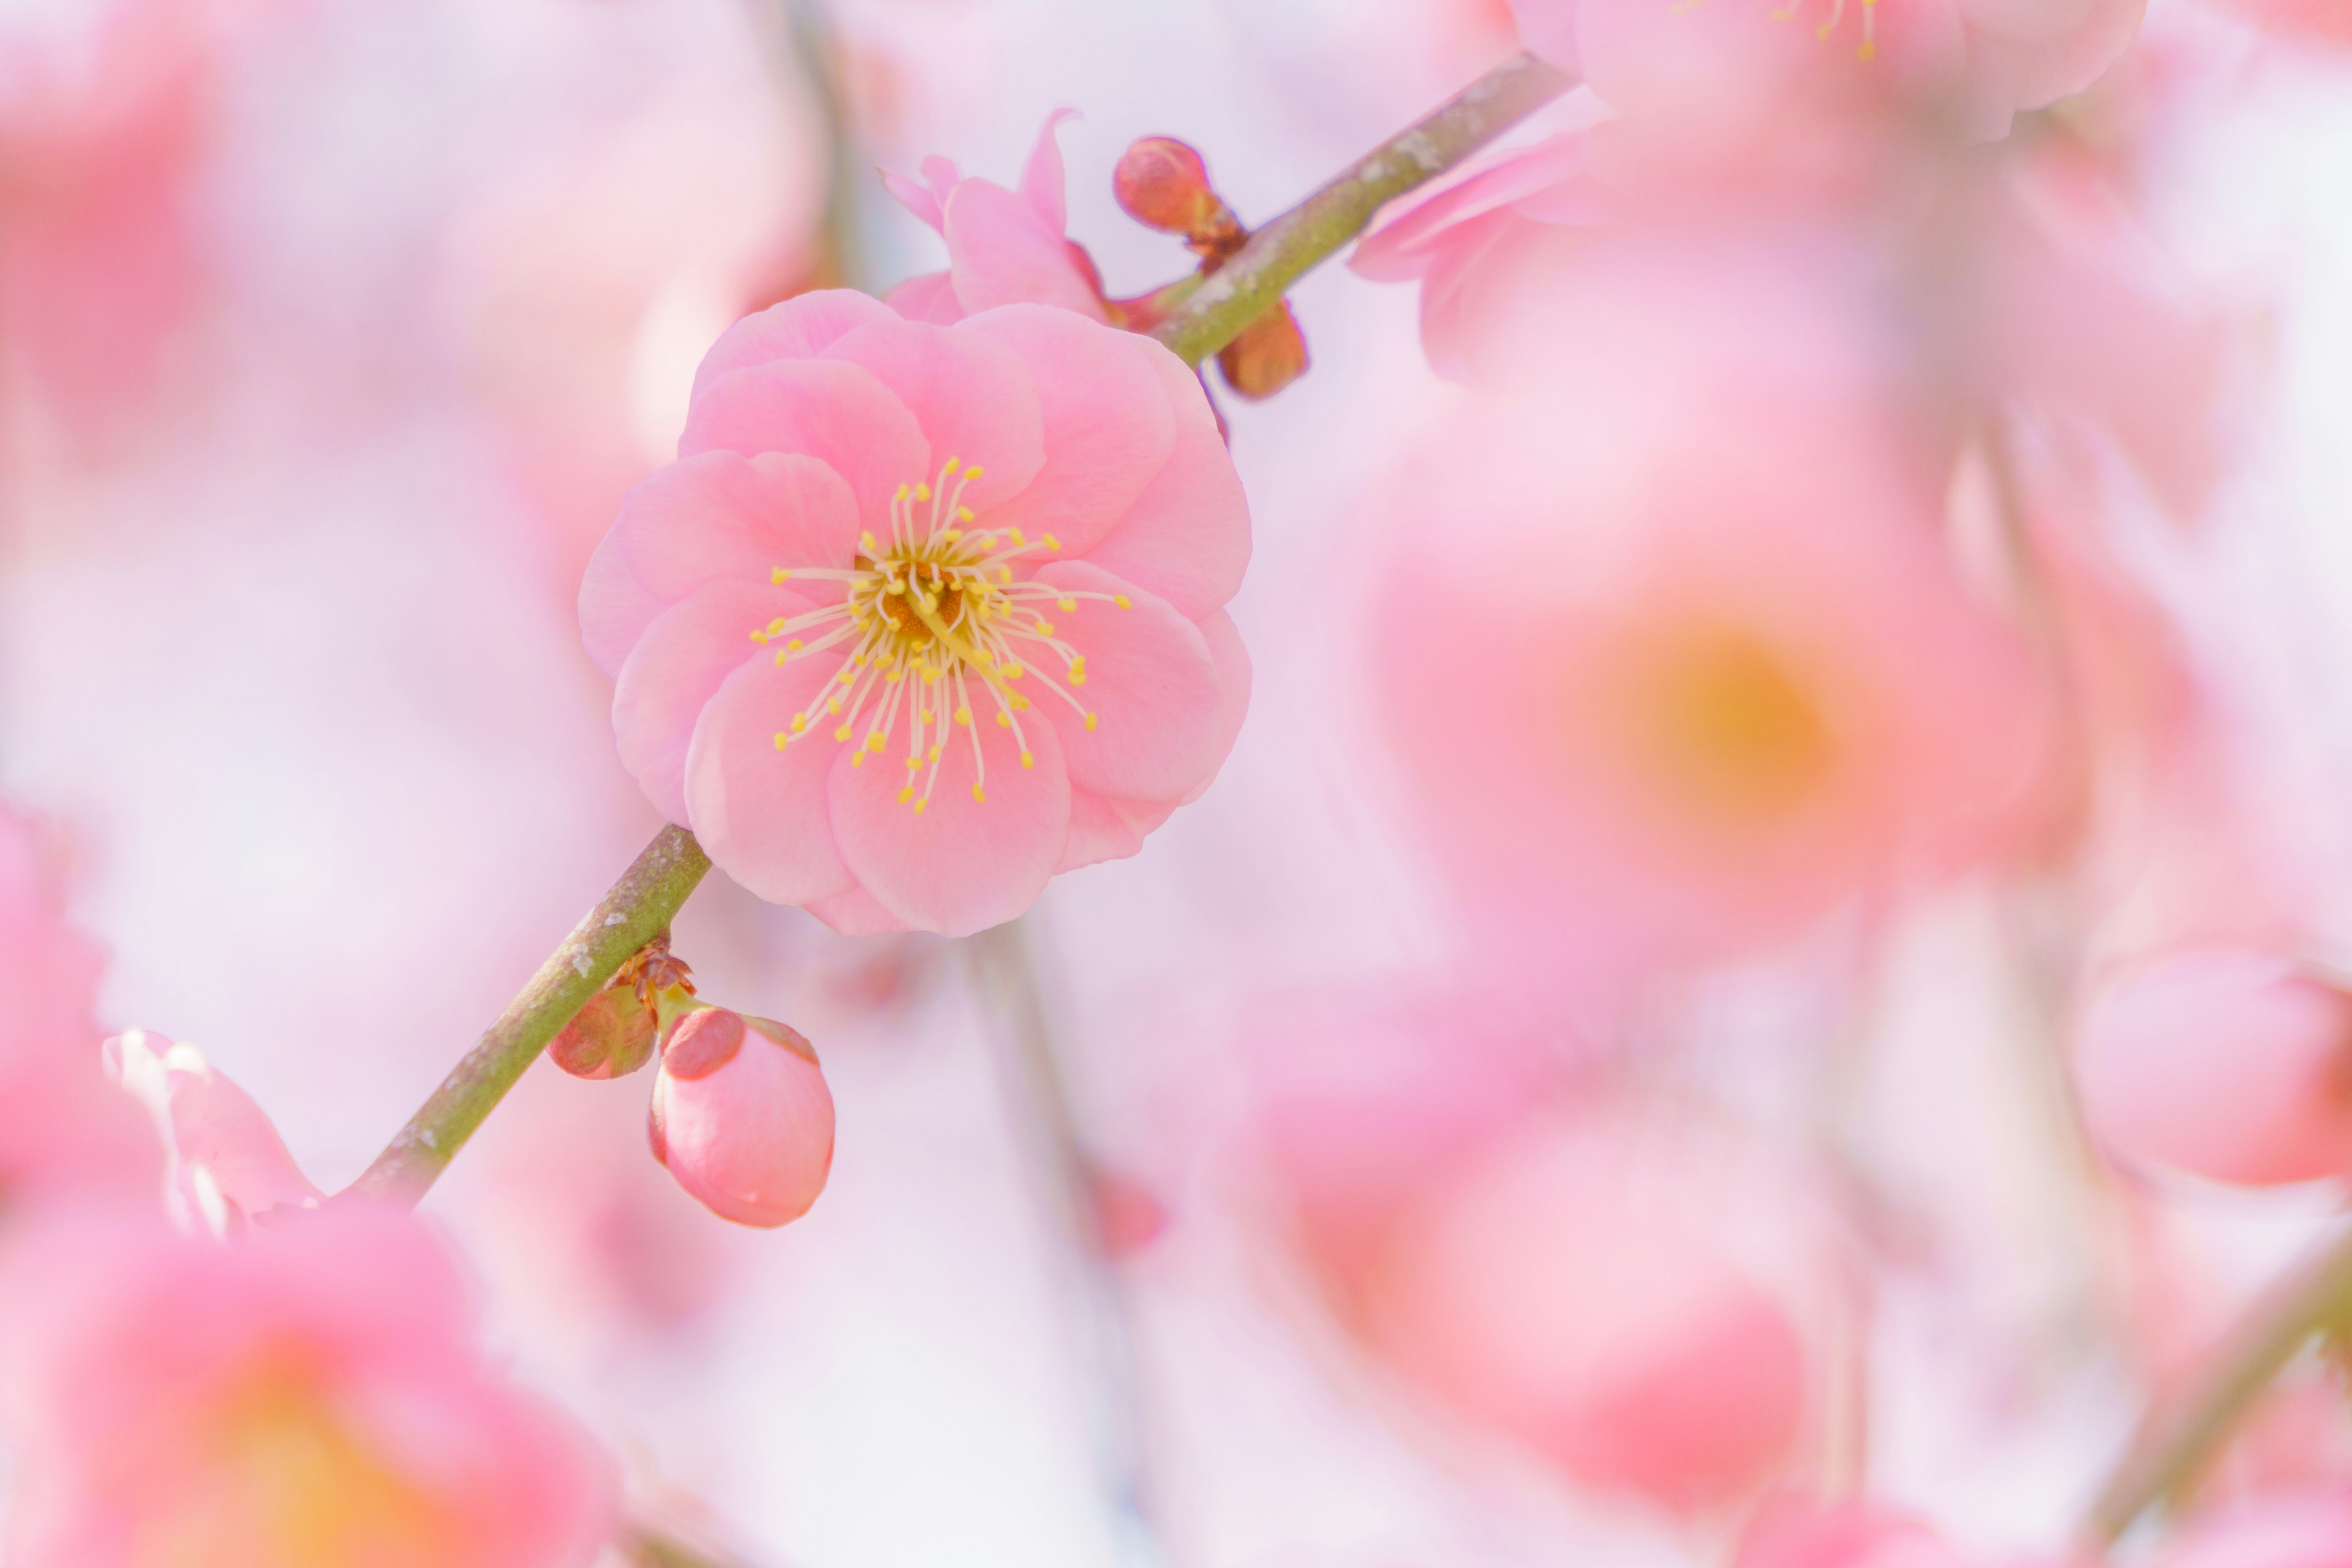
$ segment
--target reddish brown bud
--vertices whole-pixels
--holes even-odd
[[[1146,137],[1132,142],[1114,171],[1114,194],[1122,208],[1139,222],[1164,232],[1189,237],[1224,208],[1210,184],[1204,163],[1198,153],[1184,142],[1167,137]]]
[[[621,984],[600,990],[549,1044],[549,1056],[565,1071],[580,1078],[597,1079],[623,1077],[642,1068],[653,1054],[657,1026],[656,1010],[634,984]]]
[[[1218,353],[1218,363],[1228,384],[1239,395],[1249,400],[1264,400],[1282,390],[1309,368],[1309,354],[1297,321],[1286,300],[1262,314]]]

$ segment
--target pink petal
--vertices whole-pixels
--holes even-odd
[[[1181,363],[1149,339],[1099,326],[1063,310],[1034,305],[1013,305],[970,317],[964,330],[1003,344],[1019,356],[1038,393],[1045,461],[1024,489],[988,513],[987,526],[1055,534],[1066,551],[1082,554],[1104,536],[1141,496],[1173,452],[1177,424],[1159,362]]]
[[[1245,719],[1253,687],[1253,667],[1246,647],[1230,615],[1220,609],[1197,624],[1217,668],[1218,698],[1213,721],[1214,759],[1208,775],[1175,805],[1189,804],[1203,794],[1229,755]],[[1130,802],[1126,812],[1129,821],[1143,833],[1152,832],[1166,816],[1167,810]],[[1146,823],[1143,813],[1158,808],[1160,816]]]
[[[947,203],[945,220],[955,291],[970,313],[1011,303],[1037,303],[1066,309],[1099,321],[1108,321],[1108,311],[1060,228],[1047,226],[1021,197],[986,180],[961,182]]]
[[[929,461],[898,477],[907,483],[939,482],[939,468],[950,458],[978,468],[982,477],[963,488],[964,504],[984,511],[1028,485],[1045,459],[1038,400],[1031,376],[1018,355],[983,334],[894,319],[848,333],[828,350],[828,358],[854,363],[873,374],[911,412],[929,445]]]
[[[1507,0],[1526,49],[1562,71],[1578,71],[1577,23],[1580,0]]]
[[[900,284],[885,297],[886,302],[906,320],[950,326],[964,318],[964,311],[954,293],[950,275],[945,271],[919,275]]]
[[[689,746],[686,768],[686,795],[691,826],[716,865],[749,890],[774,903],[803,904],[837,895],[854,885],[828,821],[824,775],[843,748],[824,726],[825,686],[845,661],[828,653],[779,667],[770,659],[755,659],[734,670],[702,710]],[[804,713],[816,733],[780,749],[775,739]]]
[[[889,499],[899,484],[922,476],[929,468],[929,447],[914,415],[881,381],[857,365],[832,358],[779,362],[733,372],[714,381],[692,405],[679,447],[681,458],[713,451],[807,454],[824,462],[847,481],[857,500],[859,514],[869,521],[887,517]]]
[[[777,568],[850,566],[856,551],[859,522],[856,500],[840,476],[817,458],[797,454],[765,453],[751,458],[716,450],[677,461],[650,476],[625,498],[613,531],[635,579],[660,602],[673,605],[703,584],[720,578],[767,584]],[[839,589],[827,587],[818,597],[838,599]]]
[[[1020,195],[1041,221],[1055,234],[1066,234],[1066,175],[1056,139],[1058,125],[1077,114],[1074,109],[1060,107],[1048,115],[1020,179]]]
[[[1032,699],[1060,731],[1072,784],[1108,796],[1148,801],[1178,799],[1213,773],[1224,741],[1218,670],[1199,627],[1166,603],[1082,561],[1048,564],[1035,580],[1067,591],[1122,595],[1131,608],[1097,599],[1075,599],[1071,607],[1047,608],[1058,637],[1086,658],[1086,678],[1072,692],[1097,719],[1092,730],[1069,704],[1046,698]],[[1031,679],[1058,681],[1059,674],[1040,667]]]
[[[323,1194],[301,1173],[267,1114],[238,1085],[212,1068],[200,1050],[143,1031],[132,1030],[105,1042],[108,1070],[152,1115],[171,1158],[170,1180],[177,1200],[224,1230],[243,1219],[281,1205],[313,1207]],[[224,1202],[234,1214],[216,1212]]]
[[[614,678],[646,626],[667,606],[635,578],[615,534],[609,531],[591,556],[581,584],[579,607],[583,646],[593,666],[608,679]]]
[[[1108,536],[1084,553],[1089,562],[1166,600],[1189,618],[1201,619],[1227,603],[1239,587],[1251,554],[1250,514],[1243,488],[1195,375],[1172,355],[1162,351],[1150,358],[1177,413],[1176,437],[1168,461]]]
[[[803,613],[814,606],[798,594],[761,582],[723,579],[706,583],[657,618],[640,639],[617,677],[612,709],[621,762],[667,819],[683,826],[689,822],[685,786],[686,757],[701,712],[729,675],[752,658],[773,665],[773,650],[749,636],[777,618]]]
[[[1060,747],[1051,724],[1037,722],[1035,708],[1023,721],[1034,766],[1024,769],[1012,731],[994,725],[975,707],[986,762],[985,801],[973,800],[974,768],[969,731],[953,730],[926,808],[920,815],[898,796],[910,780],[919,791],[929,772],[905,768],[903,740],[856,767],[845,751],[833,767],[829,793],[834,826],[849,868],[884,908],[916,929],[961,937],[1014,918],[1027,909],[1050,879],[1068,834],[1071,798]]]
[[[936,231],[944,231],[940,197],[927,185],[894,171],[884,169],[878,172],[885,190],[914,216]]]
[[[1588,167],[1583,132],[1563,132],[1433,195],[1387,221],[1360,242],[1349,264],[1351,270],[1375,281],[1405,281],[1423,276],[1438,253],[1473,220],[1527,203],[1541,210],[1528,215],[1548,222],[1594,227],[1609,220],[1601,192]]]
[[[840,934],[857,936],[906,932],[916,929],[891,913],[861,887],[847,892],[806,905],[807,911]]]
[[[1144,832],[1130,825],[1119,808],[1123,805],[1091,792],[1072,786],[1069,831],[1055,874],[1107,861],[1132,857],[1141,849]]]
[[[856,327],[889,318],[889,307],[854,289],[806,292],[739,320],[721,333],[698,366],[688,402],[698,401],[712,384],[731,372],[780,360],[807,359],[816,356],[838,338]]]
[[[934,154],[924,157],[919,166],[920,173],[941,206],[963,177],[956,162],[940,155]]]

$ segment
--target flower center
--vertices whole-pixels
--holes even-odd
[[[985,763],[974,709],[1011,732],[1024,769],[1035,765],[1024,719],[1032,707],[1021,683],[1066,703],[1091,731],[1098,721],[1074,692],[1087,679],[1086,658],[1058,635],[1045,611],[1074,612],[1086,598],[1131,607],[1127,595],[1062,588],[1018,575],[1035,557],[1062,548],[1051,533],[1031,540],[1018,528],[987,529],[961,501],[968,485],[983,471],[950,458],[933,482],[900,486],[891,503],[887,539],[867,531],[850,569],[775,567],[772,581],[835,580],[846,585],[843,601],[751,632],[756,642],[780,642],[778,665],[847,644],[849,656],[817,703],[801,711],[774,740],[781,750],[829,730],[835,742],[856,742],[853,767],[887,750],[894,734],[904,733],[908,780],[898,797],[919,814],[926,809],[949,746],[968,742],[974,761],[973,799],[984,802]]]

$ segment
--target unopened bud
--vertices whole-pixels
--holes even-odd
[[[1212,187],[1204,163],[1198,153],[1184,142],[1167,137],[1145,137],[1131,143],[1114,171],[1114,194],[1122,209],[1150,227],[1197,240],[1235,225],[1232,214]]]
[[[639,1069],[651,1058],[657,1030],[656,1010],[634,984],[614,984],[597,992],[565,1027],[550,1042],[549,1055],[562,1070],[583,1079],[598,1079],[622,1077]]]
[[[713,1007],[697,1007],[677,1019],[663,1047],[648,1123],[648,1144],[685,1190],[720,1217],[752,1226],[777,1227],[804,1214],[822,1192],[829,1173],[835,1138],[835,1109],[814,1050],[799,1033],[779,1023]]]
[[[1286,300],[1262,314],[1218,353],[1218,363],[1229,386],[1240,396],[1255,401],[1270,397],[1306,373],[1310,363],[1304,335]]]

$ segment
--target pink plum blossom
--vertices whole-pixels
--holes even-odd
[[[1632,958],[1709,955],[1782,939],[1842,902],[1879,900],[2019,847],[2041,817],[2049,736],[2046,689],[2018,637],[1964,586],[1939,538],[1944,499],[1828,345],[1802,334],[1781,354],[1757,331],[1719,345],[1634,320],[1617,295],[1591,301],[1586,367],[1507,402],[1480,402],[1433,435],[1391,495],[1399,532],[1372,612],[1371,667],[1402,777],[1442,867],[1474,906]]]
[[[2352,1498],[2336,1492],[2273,1496],[2210,1513],[2185,1529],[2151,1560],[2159,1568],[2352,1568]]]
[[[820,1195],[830,1170],[835,1141],[835,1109],[813,1047],[787,1026],[713,1007],[699,1007],[682,1017],[664,1046],[647,1126],[653,1152],[688,1193],[722,1218],[770,1229],[801,1217]]]
[[[1791,1268],[1787,1215],[1758,1201],[1765,1184],[1752,1173],[1735,1201],[1725,1151],[1696,1128],[1632,1107],[1603,1106],[1527,1118],[1408,1205],[1383,1246],[1367,1285],[1367,1335],[1384,1357],[1454,1408],[1521,1441],[1580,1483],[1691,1510],[1742,1495],[1793,1461],[1810,1423],[1811,1354],[1790,1279],[1776,1280],[1759,1268],[1756,1252]]]
[[[156,1143],[133,1103],[107,1080],[92,1012],[103,963],[96,945],[65,921],[58,879],[31,823],[0,806],[0,1101],[9,1109],[0,1119],[0,1196],[17,1198],[41,1188],[134,1190],[152,1183],[162,1168]]]
[[[2157,953],[2113,965],[2083,1005],[2074,1029],[2074,1067],[2084,1118],[2106,1151],[2131,1164],[2167,1167],[2227,1182],[2258,1184],[2300,1182],[2343,1173],[2352,1166],[2352,997],[2330,977],[2272,952],[2212,946]]]
[[[2117,58],[2137,34],[2147,0],[1727,0],[1682,5],[1675,0],[1510,0],[1528,48],[1562,68],[1580,72],[1602,100],[1626,116],[1685,126],[1750,127],[1776,114],[1837,106],[1948,100],[1977,136],[2003,136],[2015,112],[2043,106],[2087,87]]]
[[[147,1109],[155,1124],[168,1161],[165,1197],[174,1221],[183,1226],[225,1236],[281,1206],[314,1208],[324,1194],[302,1174],[269,1118],[242,1089],[211,1067],[198,1048],[137,1029],[105,1042],[109,1071]]]
[[[409,1218],[362,1206],[331,1210],[235,1244],[180,1237],[149,1223],[68,1221],[26,1237],[7,1254],[0,1354],[0,1422],[15,1460],[9,1562],[28,1568],[572,1568],[593,1558],[611,1525],[614,1478],[609,1461],[563,1417],[486,1369],[471,1344],[474,1318],[452,1260]]]
[[[1052,305],[1107,321],[1112,320],[1095,266],[1084,248],[1067,237],[1064,171],[1055,132],[1072,111],[1064,109],[1047,117],[1015,191],[981,178],[965,178],[952,161],[936,155],[923,160],[920,182],[886,170],[884,185],[909,212],[941,235],[950,254],[949,269],[911,279],[890,292],[887,302],[910,319],[945,324],[993,307],[1019,302]]]
[[[1006,305],[948,327],[912,322],[863,294],[827,290],[790,300],[731,327],[702,363],[678,460],[635,489],[591,565],[581,597],[589,655],[615,681],[614,721],[622,761],[669,820],[691,826],[720,868],[771,901],[802,904],[839,930],[970,932],[1019,915],[1056,872],[1135,853],[1143,837],[1207,786],[1234,739],[1248,696],[1248,663],[1223,608],[1250,552],[1247,505],[1197,378],[1160,345],[1051,307]]]
[[[1792,1492],[1771,1498],[1751,1521],[1734,1555],[1732,1568],[1969,1568],[1984,1561],[1954,1546],[1922,1520],[1861,1500],[1832,1502]]]

